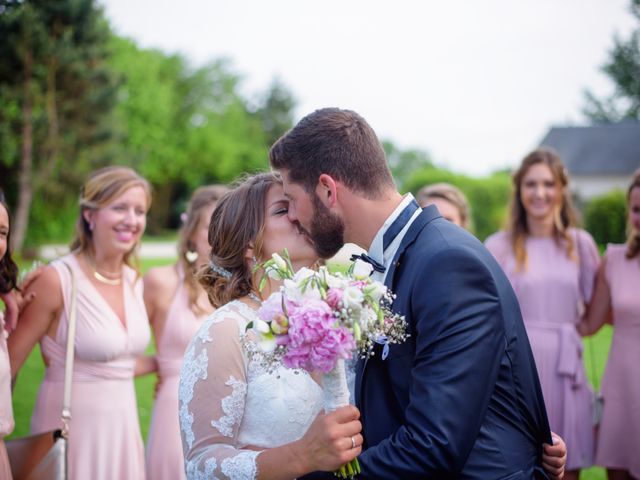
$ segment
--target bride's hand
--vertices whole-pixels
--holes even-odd
[[[348,405],[328,414],[320,413],[316,418],[302,438],[298,441],[299,453],[306,464],[304,470],[308,472],[317,471],[333,471],[352,460],[361,453],[363,438],[360,433],[362,428],[359,418],[360,414],[358,409],[352,405]]]

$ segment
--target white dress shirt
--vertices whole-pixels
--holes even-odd
[[[389,268],[399,248],[404,237],[411,225],[420,214],[422,210],[421,207],[417,209],[401,231],[396,236],[386,250],[383,250],[383,238],[385,233],[399,215],[414,199],[413,194],[409,193],[404,196],[402,201],[392,213],[385,221],[373,240],[369,249],[368,254],[371,258],[384,265],[385,269],[384,273],[374,271],[370,277],[374,280],[379,281],[384,283]]]

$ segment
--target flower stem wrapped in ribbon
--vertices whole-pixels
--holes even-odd
[[[295,273],[286,250],[281,255],[277,254],[256,268],[264,268],[265,274],[260,283],[261,290],[269,278],[283,281],[283,285],[265,300],[258,312],[258,319],[247,327],[253,329],[258,338],[258,345],[273,365],[282,362],[287,368],[300,368],[310,372],[321,372],[323,376],[323,400],[325,412],[329,412],[348,404],[349,394],[346,378],[344,361],[357,355],[364,358],[373,354],[373,348],[376,343],[384,344],[387,350],[389,344],[400,343],[407,338],[405,318],[391,311],[390,306],[394,297],[382,283],[370,279],[371,265],[358,259],[346,273],[332,272],[322,265],[317,271],[305,267]],[[340,478],[351,478],[361,471],[356,459],[335,472]]]

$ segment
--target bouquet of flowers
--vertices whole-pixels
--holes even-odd
[[[295,273],[286,251],[282,255],[273,254],[272,258],[261,265],[267,275],[261,280],[260,289],[266,283],[267,277],[284,282],[281,288],[266,299],[258,311],[258,319],[247,327],[253,329],[258,338],[258,345],[272,365],[283,363],[287,368],[301,368],[308,372],[323,372],[323,400],[325,411],[329,412],[348,404],[349,396],[344,361],[357,355],[364,358],[374,354],[375,343],[383,345],[383,359],[390,344],[401,343],[407,338],[405,317],[392,312],[390,307],[394,296],[383,284],[370,278],[371,265],[358,259],[346,273],[332,272],[322,265],[317,271],[305,267]],[[335,472],[340,478],[350,478],[361,471],[356,459]]]

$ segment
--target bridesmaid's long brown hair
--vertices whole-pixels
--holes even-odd
[[[636,230],[631,223],[630,218],[630,212],[628,212],[628,222],[627,229],[628,233],[627,240],[627,247],[626,258],[632,258],[636,256],[640,253],[640,231]],[[627,193],[627,209],[630,209],[631,192],[636,188],[640,188],[640,168],[634,172],[632,180]]]
[[[201,309],[197,304],[197,299],[198,295],[195,262],[191,263],[187,260],[187,252],[196,250],[191,240],[198,227],[203,210],[211,205],[215,205],[230,189],[224,185],[207,185],[198,188],[193,193],[189,202],[183,223],[180,230],[178,244],[178,260],[184,273],[185,278],[184,282],[187,288],[189,307],[197,314],[205,313]]]
[[[528,235],[527,214],[521,199],[522,187],[522,181],[527,172],[533,165],[542,164],[548,166],[556,182],[562,190],[562,198],[559,206],[554,213],[554,236],[557,242],[566,244],[567,257],[577,260],[575,253],[574,241],[569,234],[569,228],[576,226],[576,216],[568,188],[568,174],[558,154],[549,148],[538,148],[527,155],[522,161],[520,166],[513,176],[513,192],[511,201],[510,212],[507,229],[510,233],[512,246],[518,269],[526,269],[527,255],[525,244]]]

